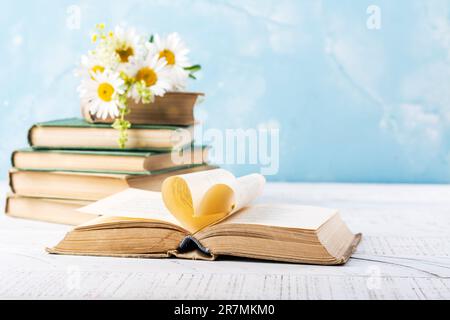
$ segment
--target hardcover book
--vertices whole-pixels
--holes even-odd
[[[87,201],[63,199],[39,198],[27,197],[11,194],[7,196],[5,208],[5,214],[11,217],[49,222],[51,223],[64,224],[76,226],[85,223],[99,216],[78,211],[76,210],[91,203],[91,201]]]
[[[92,124],[82,119],[74,118],[38,123],[30,128],[28,136],[30,146],[34,148],[55,149],[79,149],[83,150],[88,149],[118,149],[117,138],[118,140],[118,132],[108,124]],[[184,127],[163,125],[133,125],[128,131],[128,140],[126,144],[127,150],[168,151],[181,148],[192,143],[193,139],[193,126],[188,126]]]
[[[170,177],[164,181],[161,193],[141,190],[131,188],[80,209],[83,212],[103,216],[79,226],[67,234],[61,242],[52,248],[46,249],[49,253],[58,254],[151,258],[177,257],[181,258],[213,260],[222,255],[297,263],[337,265],[346,263],[361,239],[361,234],[352,234],[335,209],[277,204],[249,205],[262,191],[264,184],[264,177],[256,174],[237,179],[230,173],[222,169]]]
[[[131,99],[128,104],[130,111],[130,113],[124,118],[134,124],[178,125],[191,125],[195,124],[194,112],[194,108],[199,99],[203,94],[199,93],[183,92],[168,92],[162,97],[155,97],[155,101],[149,104],[140,103],[136,103]],[[113,123],[115,119],[110,117],[103,119],[97,117],[89,112],[89,106],[81,104],[81,107],[84,118],[87,122],[94,123]]]
[[[47,198],[87,200],[98,200],[131,187],[154,191],[160,191],[162,183],[165,179],[173,175],[213,169],[215,167],[207,165],[192,165],[190,166],[183,166],[159,171],[155,171],[150,174],[139,175],[133,174],[122,174],[57,171],[53,172],[45,171],[26,171],[14,169],[10,170],[10,185],[12,192],[23,196]]]
[[[56,171],[74,171],[98,173],[141,174],[150,174],[154,171],[158,171],[186,165],[201,164],[208,162],[208,147],[198,146],[189,146],[177,151],[165,152],[129,151],[85,150],[33,149],[29,148],[15,151],[12,155],[12,166],[19,170]]]

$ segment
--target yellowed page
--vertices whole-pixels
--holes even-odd
[[[164,189],[163,187],[163,195],[166,191],[168,194],[170,188],[172,192],[177,193],[177,200],[184,203],[181,204],[193,209],[193,216],[200,216],[214,213],[213,210],[205,210],[201,203],[204,201],[205,195],[217,186],[224,186],[230,188],[235,184],[236,178],[228,171],[221,169],[200,172],[176,176],[166,180],[165,184],[168,188]],[[227,199],[222,198],[220,202],[228,202]]]
[[[241,210],[221,223],[222,224],[248,224],[270,226],[290,228],[295,228],[309,230],[316,230],[324,223],[330,219],[333,215],[337,214],[337,210],[332,209],[308,206],[273,204],[259,204]]]
[[[150,219],[161,221],[180,226],[180,224],[174,216],[168,211],[163,202],[161,193],[131,188],[128,189],[96,202],[77,210],[81,212],[105,216],[133,218]]]
[[[169,210],[185,228],[194,233],[204,227],[220,220],[248,205],[261,193],[265,183],[264,177],[258,174],[254,174],[237,179],[228,171],[221,169],[207,171],[171,177],[165,180],[162,187],[162,192],[164,203]]]
[[[258,174],[253,174],[236,179],[232,173],[222,169],[213,170],[170,177],[163,182],[162,193],[131,188],[96,202],[78,210],[81,212],[114,217],[153,219],[181,226],[192,233],[221,220],[247,206],[261,193],[265,183],[264,177]]]
[[[265,179],[262,175],[258,174],[253,174],[237,178],[233,186],[233,188],[235,195],[235,207],[232,213],[236,212],[247,206],[260,195],[261,195],[264,188],[265,183]]]

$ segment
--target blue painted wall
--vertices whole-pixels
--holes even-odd
[[[192,49],[191,59],[201,63],[204,70],[199,80],[191,83],[190,89],[206,92],[207,99],[197,112],[208,128],[251,128],[269,122],[279,127],[281,136],[280,171],[272,180],[313,181],[414,182],[450,182],[450,2],[426,0],[317,1],[311,0],[255,0],[247,1],[229,0],[113,1],[4,1],[0,15],[0,111],[0,132],[1,142],[0,168],[6,177],[11,150],[26,145],[26,131],[33,122],[78,115],[77,81],[71,73],[80,55],[90,47],[89,34],[95,24],[102,21],[111,26],[125,21],[143,31],[165,33],[178,30]],[[381,16],[381,29],[368,29],[366,9],[371,5],[379,6]],[[71,5],[79,6],[81,12],[80,29],[69,28]],[[230,166],[238,175],[253,170],[248,166]]]

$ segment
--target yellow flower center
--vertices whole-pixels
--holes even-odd
[[[92,66],[91,70],[94,74],[99,72],[102,73],[104,72],[105,68],[103,66],[97,65],[93,67]]]
[[[117,53],[122,63],[126,63],[128,62],[130,57],[134,55],[134,51],[133,48],[129,47],[124,47],[116,49],[116,53]]]
[[[168,65],[174,65],[176,61],[175,56],[175,54],[171,51],[166,49],[162,51],[161,51],[159,55],[159,57],[160,59],[164,57],[165,57]]]
[[[98,90],[98,95],[102,100],[106,102],[110,102],[112,99],[114,92],[115,94],[115,90],[114,88],[111,84],[107,83],[103,83],[99,85]]]
[[[95,79],[94,75],[99,72],[102,73],[104,72],[105,68],[99,65],[97,65],[95,66],[90,69],[91,73],[91,79],[94,80],[95,80]]]
[[[157,82],[158,78],[156,72],[152,69],[148,67],[145,67],[141,69],[137,72],[136,79],[138,81],[144,81],[147,87],[153,86]]]

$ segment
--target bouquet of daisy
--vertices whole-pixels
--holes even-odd
[[[189,51],[176,32],[162,38],[157,34],[149,36],[139,33],[133,28],[116,27],[114,31],[105,31],[105,24],[98,24],[95,32],[92,36],[92,42],[97,46],[86,55],[82,56],[80,67],[75,74],[82,79],[78,90],[83,104],[87,107],[90,114],[102,119],[111,118],[115,120],[112,126],[119,131],[119,147],[124,148],[127,141],[127,129],[131,127],[131,123],[124,118],[130,111],[128,104],[131,98],[135,103],[151,104],[156,97],[163,97],[167,92],[184,91],[189,78],[195,79],[194,73],[202,68],[198,65],[191,65],[187,56]]]

